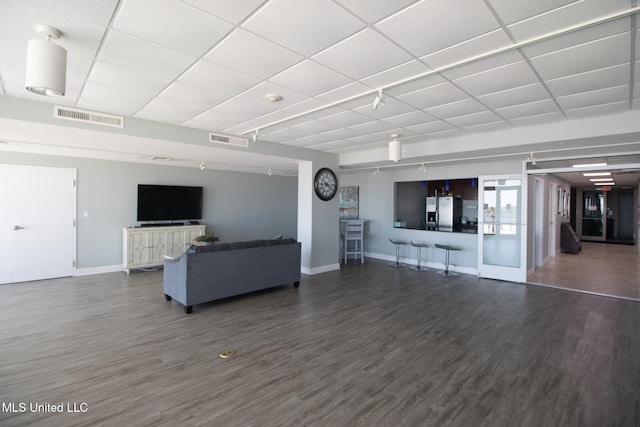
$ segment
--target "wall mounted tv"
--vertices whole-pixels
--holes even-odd
[[[137,221],[165,221],[202,219],[202,203],[203,187],[138,184],[138,190]]]

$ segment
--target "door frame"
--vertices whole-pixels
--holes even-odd
[[[11,169],[18,170],[47,171],[64,171],[70,174],[73,181],[73,189],[70,194],[72,207],[70,207],[72,216],[70,219],[71,225],[71,261],[72,265],[70,270],[71,276],[75,276],[77,271],[77,169],[73,168],[43,166],[39,166],[12,164],[0,164],[1,168],[9,173]],[[10,219],[8,215],[5,219],[5,224],[1,224],[8,233],[11,225],[9,222]],[[7,238],[7,249],[11,251],[9,240]],[[12,274],[7,270],[7,278],[10,279]],[[10,280],[3,283],[19,283]],[[7,268],[9,267],[7,263]]]
[[[528,230],[527,228],[528,176],[525,172],[520,174],[488,175],[482,175],[478,177],[478,210],[479,214],[478,221],[478,259],[477,263],[478,267],[478,277],[497,279],[520,283],[527,283],[527,238]],[[484,263],[484,230],[485,226],[484,209],[484,190],[486,181],[505,180],[511,179],[516,179],[520,180],[519,221],[516,225],[519,229],[520,241],[520,252],[519,267],[510,267],[493,265]]]

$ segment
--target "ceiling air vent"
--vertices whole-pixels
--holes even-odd
[[[209,135],[209,141],[212,142],[228,145],[239,147],[248,148],[248,139],[239,137],[229,136],[211,133]]]
[[[58,106],[55,106],[54,111],[54,117],[60,119],[75,121],[113,127],[123,128],[123,117],[101,113]]]

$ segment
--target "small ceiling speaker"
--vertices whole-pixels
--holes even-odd
[[[391,135],[392,139],[388,144],[388,161],[398,162],[401,158],[401,143],[397,138],[400,136],[397,134]]]
[[[61,35],[60,31],[52,27],[40,25],[36,27],[37,33],[46,35],[46,40],[38,39],[29,40],[27,50],[26,75],[26,89],[33,93],[46,96],[61,96],[65,95],[66,89],[66,77],[67,51],[63,48],[51,42],[50,39],[58,39]]]

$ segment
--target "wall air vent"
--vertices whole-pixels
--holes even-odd
[[[245,138],[232,136],[228,136],[219,134],[209,133],[209,141],[212,142],[238,147],[247,148],[249,140]]]
[[[54,106],[54,117],[60,119],[75,121],[113,127],[123,128],[123,117],[101,113],[59,106]]]

